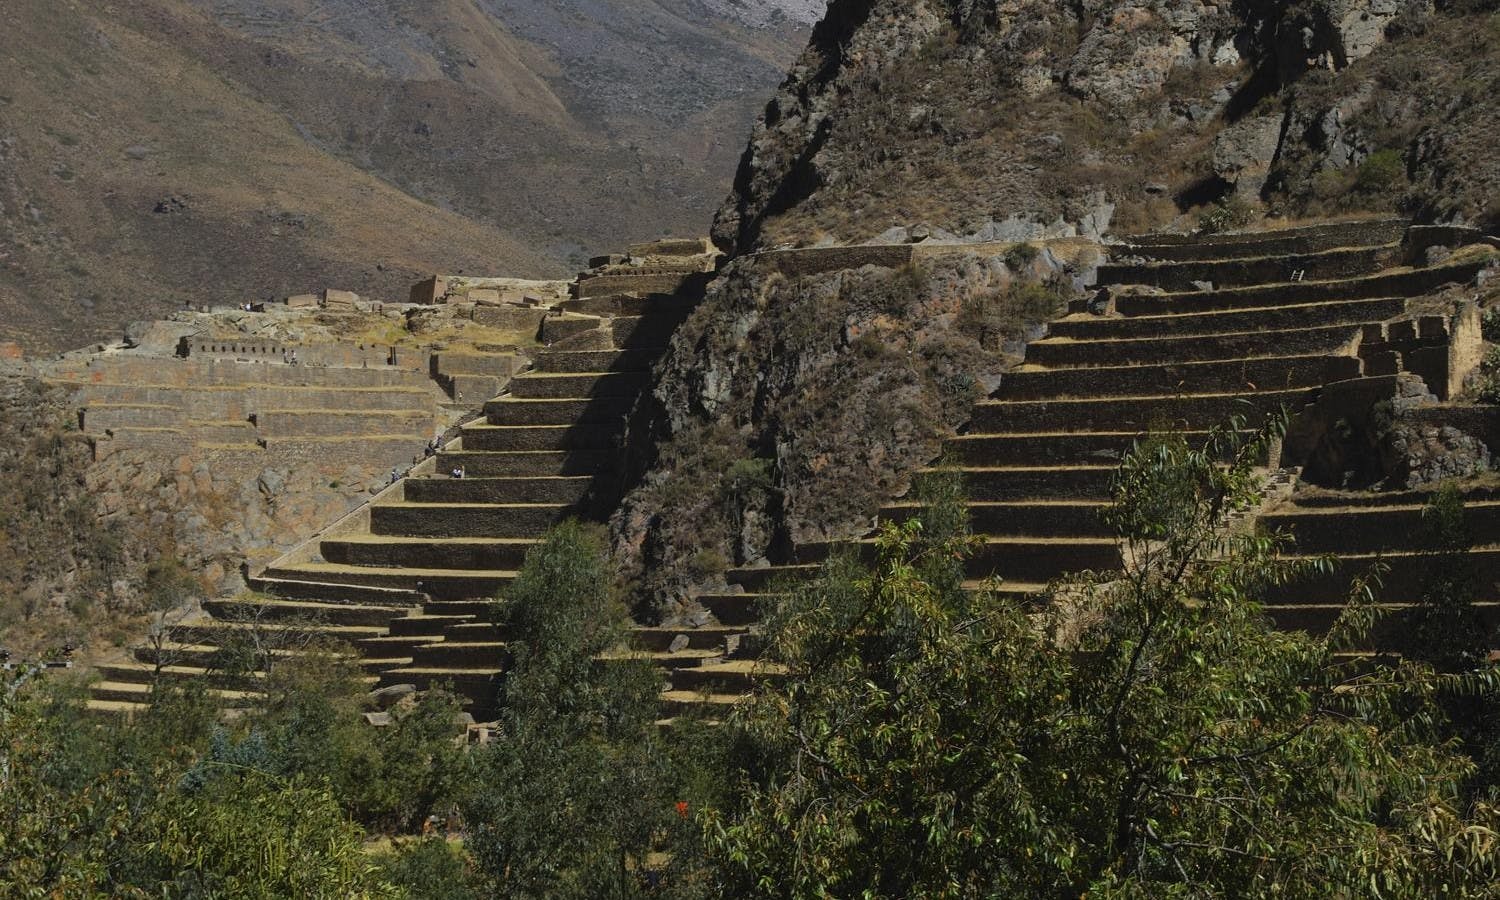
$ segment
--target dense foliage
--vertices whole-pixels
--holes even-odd
[[[1141,445],[1123,462],[1110,517],[1129,546],[1125,573],[1084,576],[1061,587],[1046,610],[1031,610],[999,591],[964,592],[955,573],[967,541],[962,529],[887,525],[873,570],[842,559],[789,598],[770,631],[770,648],[793,674],[784,689],[766,690],[733,723],[742,743],[737,802],[706,817],[727,893],[739,896],[1386,896],[1493,896],[1500,873],[1500,819],[1492,806],[1463,795],[1473,763],[1444,744],[1438,690],[1492,686],[1493,676],[1444,677],[1415,662],[1369,668],[1339,651],[1360,645],[1375,617],[1367,593],[1359,585],[1335,631],[1324,638],[1272,630],[1255,599],[1260,590],[1316,565],[1278,560],[1277,539],[1230,528],[1230,514],[1256,503],[1258,442],[1234,447],[1227,432],[1200,450],[1169,438]]]
[[[994,585],[966,590],[963,564],[971,545],[957,481],[939,477],[922,484],[929,504],[921,517],[883,529],[873,564],[838,555],[814,581],[791,590],[765,626],[768,655],[786,671],[719,726],[656,723],[659,681],[651,662],[625,649],[626,622],[598,530],[568,523],[535,548],[497,611],[512,657],[500,694],[497,741],[465,750],[455,743],[454,700],[440,691],[396,709],[392,727],[371,730],[360,718],[362,685],[340,657],[311,651],[267,676],[267,700],[227,724],[203,695],[162,686],[151,709],[128,726],[93,728],[67,686],[6,672],[0,704],[0,897],[672,897],[751,896],[980,897],[1500,897],[1500,827],[1492,760],[1496,679],[1472,637],[1462,504],[1440,493],[1427,516],[1434,570],[1428,595],[1405,623],[1407,662],[1391,663],[1353,653],[1369,646],[1378,611],[1361,584],[1329,636],[1273,630],[1256,599],[1261,591],[1327,564],[1279,558],[1280,540],[1234,524],[1260,496],[1255,467],[1270,433],[1242,445],[1230,428],[1199,449],[1171,436],[1142,443],[1121,464],[1109,517],[1128,549],[1123,573],[1088,573],[1056,586],[1046,605],[1026,604]],[[462,842],[434,835],[373,852],[366,840],[376,833],[407,835],[455,808],[462,811]]]
[[[505,897],[633,897],[641,883],[641,868],[657,831],[665,825],[671,805],[655,721],[660,680],[649,662],[613,653],[624,643],[627,615],[611,591],[611,575],[601,533],[570,522],[556,529],[529,554],[523,571],[506,595],[499,618],[507,624],[512,661],[501,695],[500,733],[496,741],[474,755],[473,768],[477,781],[463,808],[470,828],[466,844],[489,884]]]

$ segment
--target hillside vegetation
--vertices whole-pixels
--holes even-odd
[[[1125,577],[1083,574],[1068,586],[1074,600],[1040,616],[1009,594],[963,589],[963,559],[974,547],[952,488],[934,487],[921,518],[883,528],[873,566],[838,557],[784,601],[765,632],[777,677],[711,728],[680,718],[664,729],[654,721],[659,677],[650,658],[594,660],[619,637],[626,618],[609,590],[610,566],[601,535],[568,523],[531,551],[495,616],[512,640],[513,665],[498,693],[500,739],[463,753],[451,740],[454,706],[441,691],[399,705],[385,730],[360,722],[356,672],[326,654],[306,653],[266,674],[267,699],[220,727],[200,696],[161,685],[136,724],[87,729],[67,691],[0,671],[0,809],[9,830],[0,846],[0,889],[7,896],[674,897],[1135,897],[1248,896],[1492,897],[1500,862],[1495,783],[1472,759],[1494,742],[1494,671],[1439,674],[1421,658],[1453,658],[1454,644],[1440,640],[1400,666],[1351,659],[1336,652],[1366,634],[1379,611],[1357,590],[1328,637],[1274,631],[1257,602],[1268,586],[1311,574],[1317,565],[1277,560],[1277,539],[1226,531],[1227,518],[1260,502],[1254,465],[1272,431],[1240,445],[1223,433],[1201,448],[1167,436],[1124,459],[1109,520],[1141,552]],[[361,853],[360,836],[446,821],[462,828],[463,841],[406,840],[389,853]],[[1467,706],[1483,730],[1448,718]]]

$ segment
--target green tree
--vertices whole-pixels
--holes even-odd
[[[460,730],[454,723],[460,708],[457,698],[442,690],[427,691],[414,703],[393,709],[391,725],[374,729],[360,716],[367,694],[356,666],[346,654],[307,651],[280,665],[266,678],[267,700],[235,727],[217,729],[200,763],[188,775],[189,781],[224,765],[249,767],[284,780],[303,779],[327,785],[348,815],[372,831],[414,834],[431,814],[444,812],[456,803],[466,766],[462,748],[454,742]]]
[[[1470,763],[1440,744],[1432,698],[1445,679],[1412,662],[1367,670],[1338,651],[1361,643],[1376,614],[1361,586],[1332,634],[1320,638],[1272,630],[1255,598],[1265,589],[1322,564],[1280,560],[1278,538],[1236,529],[1234,514],[1259,502],[1255,468],[1272,433],[1241,443],[1231,427],[1197,449],[1172,436],[1143,442],[1123,461],[1109,518],[1121,534],[1126,564],[1122,572],[1086,574],[1057,587],[1048,608],[1037,612],[994,590],[967,592],[942,574],[969,544],[961,528],[924,529],[920,520],[885,527],[873,569],[838,559],[813,583],[792,593],[768,628],[771,652],[793,674],[784,688],[763,691],[730,725],[740,733],[736,799],[703,818],[725,893],[741,896],[970,897],[1491,896],[1500,870],[1496,813],[1481,803],[1466,810],[1459,792]],[[953,521],[952,510],[937,509],[928,518]]]
[[[219,897],[264,900],[289,897],[334,898],[395,898],[399,892],[379,877],[377,868],[362,848],[364,832],[346,817],[328,786],[305,778],[282,779],[257,770],[232,768],[194,788],[170,792],[154,810],[150,825],[152,840],[141,850],[160,872],[162,894],[183,897]]]
[[[501,894],[512,897],[576,897],[631,896],[639,892],[654,837],[665,827],[672,808],[655,721],[661,680],[649,662],[619,653],[627,638],[625,609],[614,596],[604,540],[597,529],[570,522],[557,527],[530,553],[500,608],[511,658],[501,691],[500,739],[475,754],[476,788],[463,806],[470,852]]]
[[[254,740],[229,745],[237,754],[208,746],[217,709],[196,691],[168,691],[129,724],[99,725],[84,714],[81,693],[68,684],[23,682],[21,674],[0,672],[0,842],[0,897],[384,897],[396,894],[376,873],[362,850],[363,832],[346,818],[326,783],[305,775],[284,779],[259,766],[267,754]]]

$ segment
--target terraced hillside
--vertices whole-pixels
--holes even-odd
[[[208,679],[230,704],[254,697],[254,686],[281,657],[302,652],[316,639],[330,638],[353,645],[373,683],[427,686],[448,682],[483,710],[494,694],[492,682],[502,665],[504,638],[488,621],[488,606],[498,590],[512,579],[526,552],[550,526],[569,516],[597,518],[611,510],[617,498],[625,423],[648,379],[649,367],[689,308],[693,290],[673,291],[706,277],[702,243],[665,250],[700,254],[673,261],[669,252],[632,272],[610,267],[579,281],[574,299],[564,301],[541,323],[540,338],[548,347],[537,354],[533,368],[511,379],[505,393],[486,404],[484,417],[464,425],[459,436],[362,509],[250,580],[259,594],[207,604],[208,618],[177,625],[135,650],[135,662],[103,667],[104,681],[94,686],[94,709],[130,713],[158,676]],[[646,630],[640,638],[667,645],[675,635]]]
[[[1449,393],[1450,319],[1407,317],[1408,300],[1449,282],[1466,282],[1477,272],[1477,264],[1419,269],[1399,268],[1405,224],[1391,219],[1206,239],[1142,238],[1115,249],[1116,263],[1100,269],[1099,282],[1106,287],[1093,312],[1079,310],[1052,323],[1047,336],[1028,345],[1025,362],[1007,375],[997,392],[977,405],[967,431],[948,442],[944,456],[962,471],[973,529],[983,542],[968,566],[971,579],[1003,576],[1003,590],[1024,596],[1042,592],[1050,580],[1081,569],[1110,570],[1121,565],[1120,546],[1098,515],[1108,503],[1111,474],[1125,451],[1148,429],[1174,429],[1194,439],[1237,415],[1252,421],[1283,408],[1295,412],[1318,398],[1327,385],[1359,379],[1371,390],[1393,392],[1399,379],[1420,373],[1439,397]],[[1296,553],[1335,551],[1351,556],[1338,575],[1280,596],[1270,613],[1288,627],[1325,628],[1354,571],[1380,551],[1395,562],[1388,590],[1398,603],[1414,600],[1412,580],[1422,561],[1399,522],[1411,520],[1418,500],[1399,495],[1389,500],[1348,500],[1355,510],[1295,501],[1265,521],[1300,538]],[[723,623],[750,626],[775,579],[807,575],[830,548],[812,545],[787,565],[730,572],[735,592],[698,598]],[[669,699],[676,709],[730,704],[760,675],[776,674],[745,659],[717,665],[674,671]],[[917,512],[916,505],[898,500],[883,508],[882,516],[899,520]],[[1271,469],[1268,494],[1285,494],[1294,474]],[[1432,341],[1403,341],[1421,325]]]
[[[1067,572],[1118,568],[1121,548],[1100,519],[1117,461],[1147,429],[1177,429],[1193,439],[1231,418],[1299,410],[1357,386],[1361,396],[1391,395],[1414,382],[1445,399],[1455,392],[1478,341],[1476,312],[1441,315],[1412,307],[1411,299],[1476,275],[1480,261],[1413,269],[1399,264],[1413,251],[1405,222],[1381,219],[1210,239],[1143,238],[1115,248],[1115,262],[1100,269],[1101,292],[1052,324],[990,397],[977,404],[966,431],[948,441],[943,455],[962,471],[971,520],[982,541],[967,574],[976,581],[1000,574],[1009,593],[1034,596]],[[604,518],[619,500],[619,449],[629,417],[671,332],[690,308],[692,292],[663,293],[695,276],[666,264],[585,279],[541,328],[547,348],[452,444],[301,553],[279,561],[252,582],[262,596],[211,604],[212,621],[193,623],[165,644],[140,648],[136,665],[108,670],[95,696],[118,710],[142,696],[157,664],[183,676],[212,677],[227,648],[252,644],[263,668],[313,630],[352,643],[374,685],[453,685],[485,714],[503,665],[505,635],[487,620],[488,605],[547,527],[566,517]],[[808,574],[831,547],[802,546],[780,565],[729,572],[733,591],[697,597],[705,612],[702,624],[638,628],[639,646],[663,666],[665,713],[719,712],[775,670],[756,658],[755,626],[776,579]],[[1328,501],[1294,500],[1265,519],[1299,537],[1298,552],[1333,550],[1352,554],[1405,553],[1416,572],[1419,553],[1400,550],[1416,499]],[[1280,598],[1271,613],[1287,627],[1324,627],[1349,578],[1336,577]],[[1288,494],[1296,475],[1269,459],[1267,498]],[[1398,561],[1391,583],[1399,602],[1410,602],[1412,578]],[[916,505],[897,498],[880,511],[897,521],[916,513]],[[244,673],[224,690],[244,690]]]

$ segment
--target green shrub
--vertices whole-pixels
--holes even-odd
[[[1199,216],[1198,230],[1205,234],[1216,234],[1243,229],[1254,221],[1257,213],[1256,206],[1236,193],[1218,202]]]
[[[378,856],[376,860],[387,880],[404,892],[407,900],[478,900],[485,896],[476,881],[462,847],[439,837],[431,837],[398,845],[389,853]]]
[[[1482,336],[1485,341],[1493,343],[1500,343],[1500,305],[1485,309],[1482,314],[1481,323]]]
[[[1401,153],[1393,149],[1384,149],[1374,153],[1361,162],[1356,171],[1354,186],[1356,190],[1366,194],[1383,194],[1405,181],[1405,165]]]
[[[1500,404],[1500,347],[1493,346],[1488,348],[1480,366],[1476,393],[1480,401],[1493,404]]]
[[[202,585],[183,562],[175,556],[165,556],[147,565],[144,582],[145,596],[149,610],[155,612],[175,609],[202,591]]]
[[[1018,273],[1029,267],[1038,257],[1040,252],[1037,247],[1029,243],[1018,243],[1009,248],[1004,255],[1005,264],[1014,272]]]
[[[1257,599],[1268,587],[1326,570],[1327,561],[1289,561],[1279,553],[1282,539],[1227,530],[1230,517],[1261,502],[1257,468],[1275,430],[1239,442],[1240,422],[1197,448],[1175,435],[1144,441],[1123,460],[1108,521],[1129,545],[1124,572],[1086,573],[1067,583],[1043,612],[998,591],[962,589],[962,560],[972,549],[960,526],[918,518],[883,528],[873,566],[835,557],[816,580],[796,587],[766,624],[765,645],[789,674],[737,709],[726,725],[742,754],[726,761],[739,796],[701,816],[723,896],[1047,897],[1487,896],[1500,874],[1500,816],[1491,804],[1458,796],[1469,762],[1430,730],[1440,678],[1422,666],[1344,659],[1337,651],[1364,641],[1378,613],[1359,585],[1329,636],[1274,630]],[[1463,678],[1470,691],[1493,687],[1496,679]]]
[[[557,527],[531,552],[505,596],[504,608],[512,659],[499,696],[501,739],[473,753],[477,787],[463,801],[467,845],[488,888],[499,896],[564,898],[631,895],[631,860],[643,861],[672,809],[656,733],[660,676],[651,662],[618,654],[629,627],[624,608],[615,600],[605,541],[600,529],[569,522]]]

